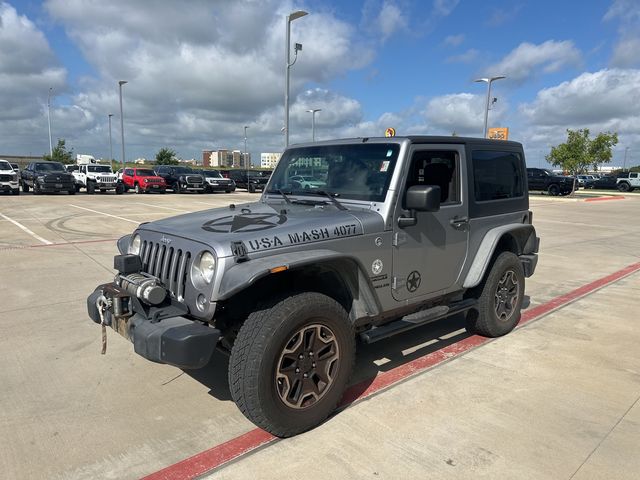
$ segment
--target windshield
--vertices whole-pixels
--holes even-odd
[[[149,169],[138,169],[137,168],[136,173],[138,176],[155,176],[155,174],[153,170]]]
[[[62,172],[67,173],[62,164],[55,162],[49,163],[40,163],[35,165],[35,171],[42,172]]]
[[[5,161],[0,161],[0,170],[13,170],[12,166],[7,162]]]
[[[286,193],[299,194],[318,192],[325,192],[335,197],[369,201],[384,201],[397,159],[400,146],[394,143],[378,144],[364,144],[319,146],[291,149],[285,152],[271,178],[268,193],[276,193],[280,190]]]
[[[219,171],[215,171],[209,170],[205,170],[202,172],[205,177],[210,178],[223,178]]]
[[[174,167],[174,172],[178,174],[182,174],[193,173],[193,171],[191,168],[187,167]]]
[[[105,165],[101,166],[97,165],[87,166],[89,172],[107,173],[111,173],[111,167]]]

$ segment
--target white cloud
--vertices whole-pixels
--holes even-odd
[[[395,3],[388,1],[384,1],[382,8],[377,18],[377,24],[384,40],[388,39],[392,34],[399,30],[406,28],[407,24],[407,20],[400,8]]]
[[[492,74],[504,74],[511,80],[518,82],[524,81],[528,77],[537,74],[540,70],[545,73],[551,73],[567,66],[576,66],[580,64],[581,58],[580,52],[571,41],[559,41],[549,40],[541,44],[522,43],[508,54],[501,61],[486,70]]]
[[[429,124],[429,132],[449,134],[454,131],[460,135],[482,136],[486,96],[467,93],[440,95],[429,100],[423,113]],[[495,104],[489,113],[492,125],[501,122],[507,103],[503,101]]]
[[[614,47],[610,63],[613,67],[636,67],[640,66],[640,56],[638,52],[640,48],[640,3],[636,0],[615,0],[603,18],[604,21],[619,21],[619,25],[618,29],[619,37]]]
[[[172,146],[183,156],[198,156],[198,150],[213,147],[237,147],[243,136],[243,125],[250,125],[251,144],[282,148],[281,128],[283,124],[282,108],[284,83],[284,17],[296,6],[290,1],[281,2],[277,0],[254,1],[192,0],[187,7],[172,0],[156,0],[151,10],[147,2],[120,0],[105,2],[86,0],[48,0],[44,6],[53,19],[60,23],[98,75],[85,81],[71,102],[79,109],[78,122],[90,124],[82,131],[69,127],[61,133],[78,151],[105,145],[107,113],[118,114],[118,79],[130,81],[123,87],[125,132],[128,154],[151,156],[161,146]],[[357,38],[353,27],[330,13],[319,11],[292,22],[291,42],[303,43],[303,49],[291,71],[291,98],[295,100],[309,83],[321,84],[346,72],[367,65],[373,57],[373,49]],[[385,7],[393,20],[379,25],[387,36],[403,25],[403,19],[394,3],[386,2]],[[119,135],[118,121],[114,125],[114,141]],[[291,134],[295,135],[296,123],[291,123]],[[61,117],[66,113],[61,110],[54,114]],[[298,107],[293,100],[292,112]],[[106,155],[105,149],[95,155]]]
[[[459,2],[459,0],[433,0],[433,10],[435,15],[444,17],[450,15],[454,9],[455,9]]]
[[[448,57],[446,60],[447,63],[471,63],[478,59],[480,52],[477,50],[472,48],[460,54]]]
[[[444,44],[450,46],[458,46],[464,42],[465,36],[464,34],[459,34],[455,35],[450,35],[444,38]]]

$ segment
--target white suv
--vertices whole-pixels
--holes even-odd
[[[20,195],[19,186],[18,173],[14,169],[10,163],[6,160],[0,159],[0,191],[6,192],[10,192],[15,195]]]

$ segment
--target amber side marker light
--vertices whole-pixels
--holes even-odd
[[[288,266],[277,266],[279,267],[275,267],[270,270],[271,273],[277,273],[283,271],[288,270]]]

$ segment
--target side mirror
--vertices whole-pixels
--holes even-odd
[[[440,205],[441,190],[439,186],[431,185],[416,185],[409,188],[406,193],[405,200],[405,205],[406,209],[410,210],[410,217],[400,217],[398,220],[399,227],[405,227],[415,225],[417,221],[416,212],[420,211],[429,212],[435,212],[439,211]]]

